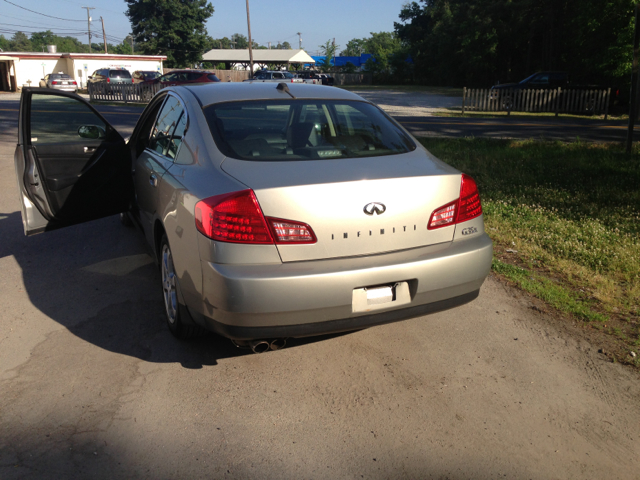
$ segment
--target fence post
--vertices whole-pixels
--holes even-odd
[[[465,113],[465,101],[466,91],[466,87],[463,87],[462,107],[462,115],[466,114]]]
[[[605,113],[604,120],[606,121],[608,117],[608,112],[610,101],[610,96],[611,88],[608,88],[607,91],[606,96]]]
[[[560,87],[559,86],[556,92],[555,107],[555,117],[558,117],[559,111],[559,106],[562,88]]]

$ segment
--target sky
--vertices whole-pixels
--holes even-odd
[[[406,0],[322,0],[318,1],[300,0],[250,0],[251,31],[253,40],[266,47],[269,41],[274,46],[279,42],[288,41],[293,48],[298,48],[298,32],[302,33],[302,48],[314,55],[327,40],[335,38],[339,53],[350,39],[368,37],[371,32],[392,31],[401,9]],[[125,0],[0,0],[0,33],[6,38],[11,38],[17,29],[27,33],[49,29],[61,36],[73,35],[87,44],[87,11],[81,7],[96,7],[91,11],[92,21],[91,26],[92,34],[98,34],[99,38],[91,38],[94,43],[102,43],[102,29],[100,17],[104,20],[108,43],[120,43],[131,30],[129,19],[125,16],[126,4]],[[207,23],[208,34],[214,38],[231,37],[235,32],[247,36],[246,0],[210,0],[216,10]]]

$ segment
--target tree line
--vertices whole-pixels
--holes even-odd
[[[414,63],[414,78],[418,81],[436,85],[484,87],[492,85],[496,82],[518,81],[537,71],[556,70],[569,72],[571,80],[582,83],[619,84],[627,81],[631,71],[635,0],[421,0],[405,4],[395,25],[395,33],[408,50]]]
[[[77,38],[69,36],[59,36],[54,34],[50,29],[46,31],[34,32],[29,36],[25,33],[20,31],[16,32],[9,40],[0,34],[0,48],[5,51],[24,52],[47,52],[47,45],[56,45],[57,51],[71,53],[89,53],[89,45],[81,42]],[[121,44],[115,44],[107,43],[107,48],[109,53],[122,54],[131,54],[131,37],[126,37]],[[91,51],[94,53],[100,53],[104,52],[104,43],[97,43],[91,42]]]

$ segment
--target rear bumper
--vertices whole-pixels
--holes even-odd
[[[492,243],[485,233],[474,238],[387,254],[306,262],[295,262],[273,265],[230,265],[202,262],[204,299],[203,306],[204,315],[193,315],[196,321],[209,329],[229,338],[246,340],[273,337],[298,337],[353,330],[415,317],[443,310],[467,303],[475,298],[490,269],[492,257]],[[397,282],[407,282],[410,294],[410,302],[391,302],[374,311],[353,312],[353,290],[371,286],[393,284]]]

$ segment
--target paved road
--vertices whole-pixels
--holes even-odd
[[[213,336],[183,343],[173,339],[163,324],[159,276],[136,231],[122,227],[115,217],[27,238],[23,236],[12,161],[16,124],[3,124],[0,141],[0,443],[0,479],[121,478],[200,478],[323,479],[327,478],[548,479],[636,479],[640,470],[640,380],[637,373],[608,361],[580,337],[578,327],[560,328],[550,317],[535,310],[528,298],[489,277],[476,301],[455,310],[349,334],[292,342],[286,349],[261,355],[248,354]],[[133,126],[124,109],[108,118],[124,129]]]
[[[549,118],[542,120],[523,120],[516,117],[505,119],[456,118],[448,117],[417,116],[402,115],[394,117],[415,136],[474,137],[536,139],[542,138],[552,140],[573,141],[579,138],[584,141],[613,142],[626,142],[627,125],[620,121],[594,121],[587,119],[565,118]],[[139,107],[120,106],[97,106],[97,108],[113,126],[125,136],[131,133],[139,116],[143,109]],[[0,141],[16,141],[8,133],[17,122],[19,100],[4,100],[0,99]],[[640,140],[640,127],[634,133],[636,141]],[[404,106],[403,111],[408,110]]]

